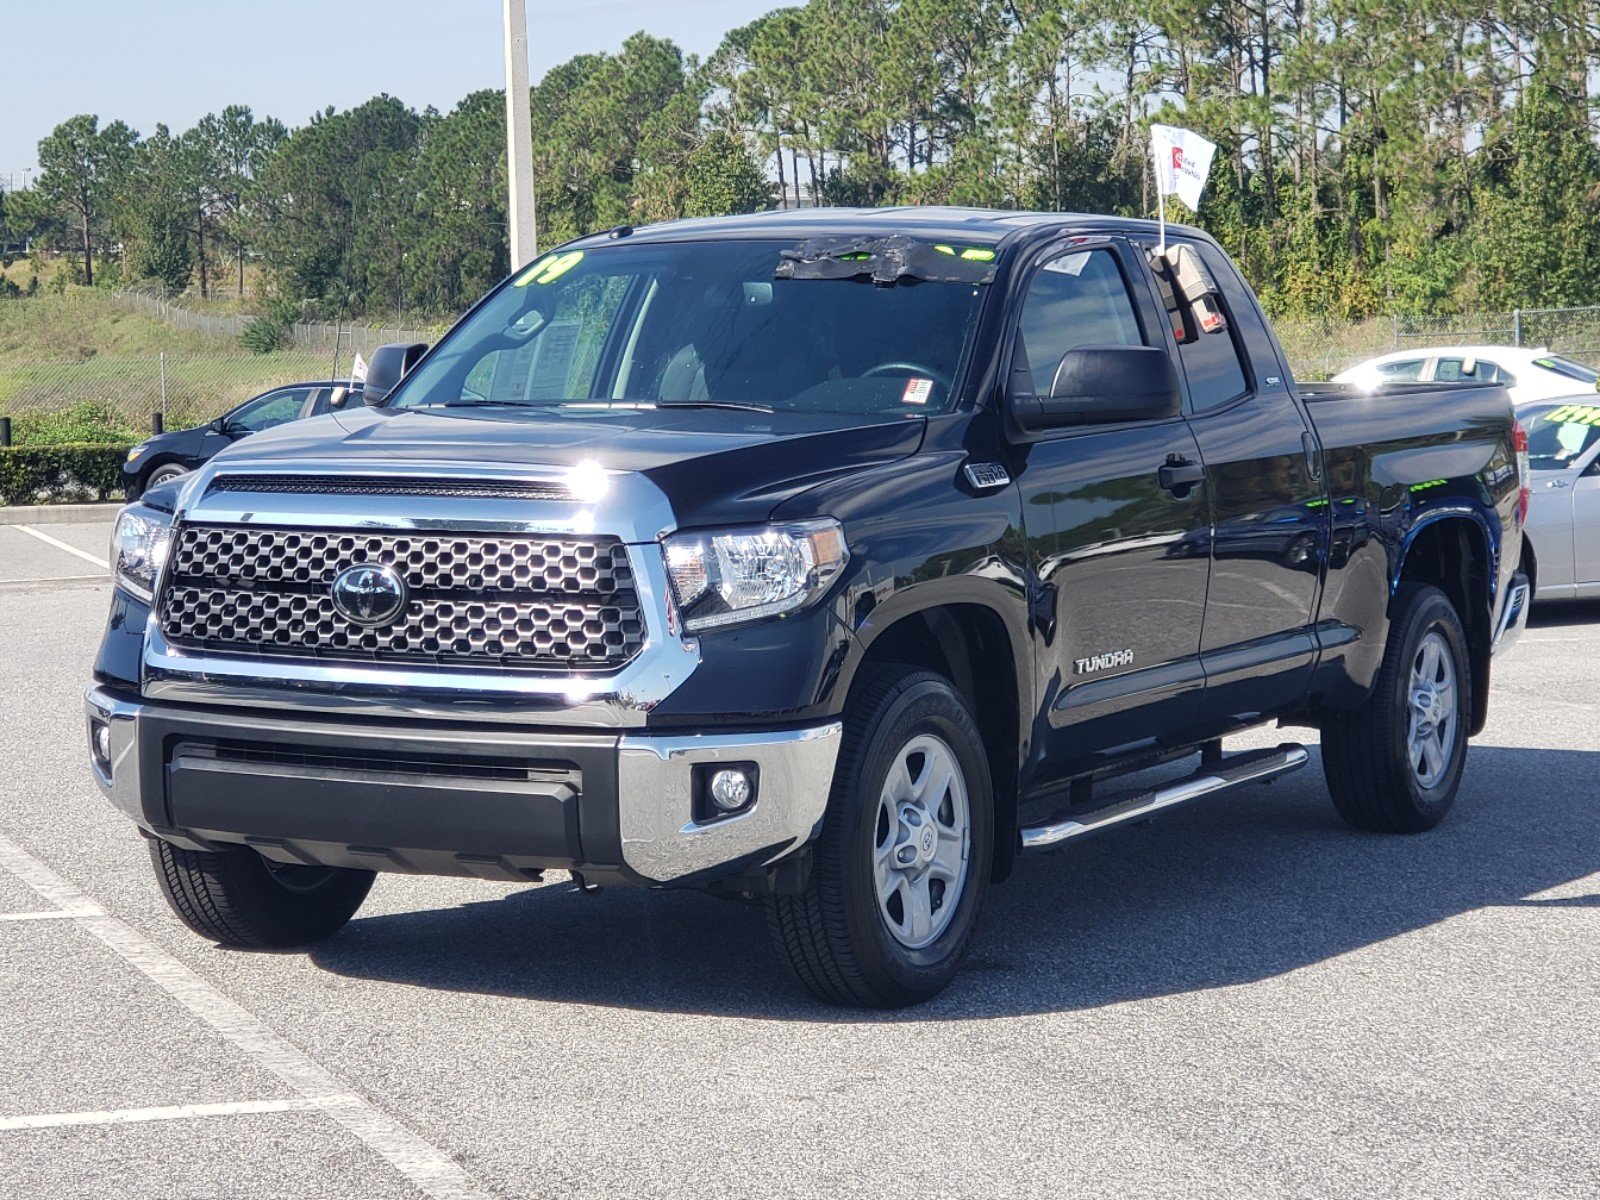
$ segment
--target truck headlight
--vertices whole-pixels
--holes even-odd
[[[695,632],[793,612],[820,597],[848,561],[848,551],[839,521],[825,519],[751,529],[674,535],[663,541],[666,567],[687,632]]]
[[[172,519],[170,515],[137,505],[126,507],[119,515],[112,538],[110,553],[114,582],[136,597],[148,603],[152,601],[156,581],[168,555],[172,536]]]

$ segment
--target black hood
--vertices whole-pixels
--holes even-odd
[[[356,466],[369,471],[387,461],[447,473],[456,465],[503,467],[510,471],[595,463],[607,469],[642,473],[667,494],[681,527],[763,520],[780,504],[823,481],[913,454],[921,442],[925,421],[906,417],[864,426],[857,414],[767,414],[717,410],[652,411],[573,415],[487,408],[455,409],[362,409],[292,423],[258,434],[219,455],[216,462],[234,467],[325,466],[331,474]]]

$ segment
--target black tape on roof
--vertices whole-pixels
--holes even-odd
[[[876,284],[892,285],[902,278],[931,282],[986,284],[993,281],[995,270],[994,251],[986,247],[962,248],[920,241],[902,234],[887,237],[837,236],[810,239],[793,248],[781,250],[775,277],[782,279],[850,279],[868,275]],[[984,256],[976,258],[962,257],[964,251]]]

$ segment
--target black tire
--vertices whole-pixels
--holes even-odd
[[[1424,584],[1402,584],[1395,594],[1388,643],[1374,689],[1361,709],[1328,713],[1322,724],[1322,766],[1337,811],[1352,828],[1376,832],[1417,833],[1436,827],[1452,806],[1462,780],[1467,748],[1466,722],[1472,709],[1471,661],[1466,636],[1454,607],[1439,589]],[[1455,683],[1454,712],[1447,751],[1441,751],[1437,777],[1428,781],[1429,770],[1415,766],[1410,747],[1412,673],[1431,638],[1448,653]]]
[[[949,681],[934,673],[904,666],[873,668],[855,684],[845,715],[843,739],[822,833],[813,850],[812,872],[803,893],[768,900],[768,925],[774,944],[796,981],[820,1000],[846,1006],[897,1008],[929,1000],[951,983],[966,952],[986,892],[992,858],[993,810],[991,781],[981,736],[970,712]],[[892,934],[874,880],[874,854],[885,838],[879,810],[885,778],[914,740],[929,734],[952,753],[966,790],[968,839],[965,864],[951,914],[934,918],[945,923],[930,943],[909,947]],[[950,885],[934,881],[936,914]],[[952,788],[940,804],[955,804]]]
[[[193,931],[222,945],[245,949],[282,949],[308,945],[325,939],[343,927],[358,909],[373,885],[374,871],[271,864],[254,850],[244,846],[221,851],[192,851],[154,838],[148,847],[160,886],[173,912]]]
[[[141,489],[141,493],[172,479],[180,477],[189,473],[187,469],[175,463],[167,463],[156,467],[148,472]]]

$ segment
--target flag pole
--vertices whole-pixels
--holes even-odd
[[[1158,197],[1158,219],[1159,225],[1158,256],[1164,259],[1166,250],[1165,235],[1165,206],[1164,201],[1165,193],[1159,161],[1157,157],[1157,140],[1152,130],[1150,147],[1152,168]]]

